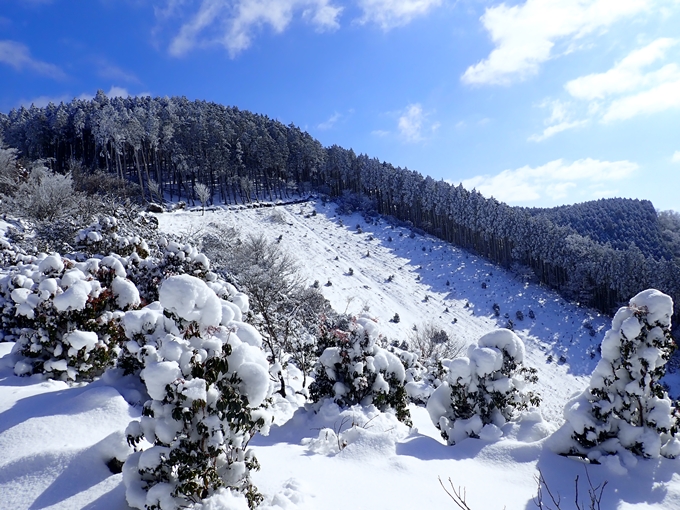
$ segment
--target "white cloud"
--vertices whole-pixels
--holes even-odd
[[[26,69],[49,77],[55,79],[63,79],[67,76],[59,67],[33,58],[28,47],[21,43],[9,40],[2,40],[0,43],[0,63],[4,63],[19,71]]]
[[[626,160],[609,162],[587,158],[568,163],[561,159],[534,168],[527,166],[514,170],[506,170],[494,176],[486,175],[473,177],[462,182],[463,186],[468,189],[474,188],[487,197],[492,196],[501,201],[511,203],[536,201],[543,198],[548,198],[553,201],[562,200],[577,190],[582,197],[585,192],[590,199],[593,195],[600,196],[610,192],[602,189],[603,185],[626,179],[639,168],[637,164]]]
[[[371,23],[378,24],[383,30],[387,30],[410,23],[414,18],[425,15],[434,8],[442,5],[442,0],[359,0],[359,5],[363,12],[363,16],[357,21],[362,24]]]
[[[675,163],[680,163],[680,151],[675,151],[671,159],[672,162]]]
[[[149,92],[131,93],[125,88],[123,87],[113,85],[105,94],[108,98],[119,97],[125,98],[128,97],[139,97],[148,96],[152,95]],[[91,99],[95,97],[93,94],[83,93],[77,98],[87,100]]]
[[[605,29],[621,19],[638,15],[649,8],[654,0],[527,0],[523,4],[510,7],[504,3],[487,9],[481,19],[495,46],[487,58],[468,68],[461,78],[463,82],[470,84],[508,84],[537,73],[541,64],[553,57],[553,49],[556,43],[564,41],[574,47],[575,41],[588,34]]]
[[[27,100],[21,100],[19,104],[26,107],[33,105],[37,107],[42,107],[46,106],[50,103],[58,104],[62,102],[66,103],[71,101],[74,97],[81,100],[92,100],[96,95],[89,93],[81,93],[80,95],[76,96],[65,94],[57,96],[39,96],[35,98]],[[105,94],[108,98],[119,97],[133,97],[150,96],[151,94],[147,92],[143,92],[135,94],[130,93],[127,89],[117,86],[112,86]]]
[[[609,122],[625,120],[641,115],[646,115],[680,107],[680,51],[670,52],[677,49],[679,39],[659,38],[644,46],[630,52],[606,71],[579,77],[566,83],[564,87],[573,100],[567,102],[557,101],[545,102],[539,106],[553,105],[552,115],[544,122],[547,126],[541,134],[535,134],[528,138],[532,141],[541,141],[562,131],[582,126],[592,121]],[[678,58],[677,62],[663,63],[671,57]]]
[[[323,122],[317,125],[317,129],[322,130],[327,130],[332,129],[339,119],[340,120],[343,116],[339,113],[335,112],[330,118]]]
[[[400,135],[408,141],[418,141],[422,139],[422,131],[424,116],[421,105],[419,104],[413,104],[408,106],[405,112],[399,117],[398,124]]]
[[[136,93],[131,93],[125,88],[116,86],[112,86],[106,93],[107,97],[143,97],[152,95],[150,92],[144,91]]]
[[[67,94],[56,96],[49,96],[45,95],[39,96],[29,100],[20,100],[19,102],[20,106],[29,107],[32,105],[41,108],[46,106],[50,103],[56,104],[69,102],[73,98]]]
[[[588,120],[572,120],[571,105],[558,100],[555,101],[545,101],[538,106],[551,108],[551,115],[543,122],[546,126],[541,134],[532,134],[528,139],[529,141],[540,142],[545,140],[561,132],[583,126],[587,124]]]
[[[528,140],[530,141],[539,142],[543,141],[559,133],[567,130],[576,128],[581,127],[587,124],[589,122],[586,120],[579,120],[581,121],[562,122],[549,126],[544,129],[542,133],[529,136]]]
[[[568,82],[565,86],[570,95],[578,99],[590,100],[603,99],[609,95],[625,93],[644,87],[660,84],[669,81],[680,79],[680,70],[676,64],[669,64],[656,71],[644,73],[643,69],[660,60],[664,59],[668,50],[677,44],[677,40],[666,38],[660,38],[640,49],[633,51],[624,58],[608,71],[601,73],[595,73],[577,78]]]
[[[398,130],[401,137],[408,142],[416,142],[423,141],[427,134],[435,132],[440,126],[439,122],[429,123],[428,121],[429,113],[425,113],[419,103],[408,105],[406,109],[402,112],[398,120]]]
[[[629,119],[639,115],[655,113],[674,108],[680,107],[680,77],[677,80],[661,84],[656,87],[613,101],[604,115],[602,119],[605,122]]]
[[[281,33],[288,27],[296,12],[300,12],[303,19],[314,26],[319,31],[339,29],[338,17],[344,8],[331,4],[331,0],[238,0],[234,2],[226,0],[201,0],[198,11],[190,15],[170,44],[169,51],[174,56],[182,56],[196,47],[223,45],[232,58],[251,45],[254,31],[268,25],[275,33]],[[176,16],[185,16],[184,3],[171,0],[165,10],[157,10],[157,17],[164,19]]]

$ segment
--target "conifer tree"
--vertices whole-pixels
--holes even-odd
[[[680,442],[676,437],[680,424],[680,414],[673,404],[660,382],[665,372],[665,365],[676,347],[670,333],[673,304],[670,297],[654,289],[648,289],[632,298],[628,306],[620,308],[602,342],[602,358],[592,375],[589,387],[565,407],[565,418],[575,444],[571,452],[590,456],[595,459],[603,453],[617,453],[623,448],[643,457],[652,458],[662,456],[674,458],[680,454]]]

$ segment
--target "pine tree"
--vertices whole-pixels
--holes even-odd
[[[673,404],[659,381],[665,372],[665,366],[675,348],[670,332],[673,304],[670,297],[653,288],[638,294],[630,300],[629,306],[620,308],[602,342],[602,357],[591,378],[589,388],[568,404],[565,410],[567,425],[576,444],[572,448],[572,452],[596,458],[603,453],[617,453],[623,448],[643,457],[652,458],[662,456],[674,458],[680,454],[680,442],[676,437],[680,424],[680,414]]]

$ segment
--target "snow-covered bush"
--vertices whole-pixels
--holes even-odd
[[[416,327],[409,336],[408,343],[411,350],[419,355],[420,361],[424,363],[433,360],[452,359],[462,355],[466,347],[464,342],[456,338],[453,332],[444,329],[434,322],[429,322]]]
[[[151,248],[152,255],[146,258],[136,257],[134,252],[131,257],[129,271],[130,277],[136,284],[144,302],[150,303],[158,300],[158,290],[161,283],[168,277],[183,274],[188,274],[206,281],[217,279],[217,275],[210,272],[210,262],[207,256],[199,251],[196,247],[188,243],[181,244],[175,241],[160,237]]]
[[[141,420],[131,422],[126,432],[129,442],[140,449],[125,461],[123,473],[127,501],[133,508],[173,510],[208,497],[221,487],[230,488],[245,494],[252,508],[262,499],[250,479],[250,471],[259,467],[247,445],[253,434],[270,423],[265,407],[270,391],[267,360],[261,348],[262,338],[253,327],[238,320],[248,304],[244,299],[240,308],[220,298],[207,283],[190,275],[176,275],[164,280],[159,291],[159,300],[140,310],[127,312],[123,318],[123,328],[128,339],[123,348],[127,357],[137,359],[150,400],[145,403]]]
[[[407,396],[404,388],[405,378],[405,370],[400,358],[379,345],[381,336],[375,321],[367,316],[362,316],[351,320],[346,331],[338,328],[323,331],[319,344],[326,347],[319,357],[313,373],[315,380],[310,386],[310,397],[315,402],[328,398],[332,399],[343,408],[356,404],[366,405],[373,404],[380,410],[393,409],[400,421],[410,424],[410,414],[407,408]]]
[[[154,217],[146,214],[140,213],[127,218],[122,221],[114,216],[102,216],[98,218],[85,228],[78,231],[75,237],[75,246],[78,251],[92,257],[97,254],[106,255],[113,253],[123,256],[128,256],[135,252],[140,258],[146,258],[149,254],[149,247],[146,240],[138,232],[158,224]]]
[[[476,345],[469,346],[467,356],[454,359],[448,363],[448,373],[444,381],[432,394],[427,404],[427,409],[432,421],[449,444],[454,444],[468,437],[480,437],[482,429],[486,427],[485,437],[500,436],[500,427],[517,416],[518,412],[539,404],[540,399],[535,393],[525,390],[525,384],[537,382],[536,370],[523,366],[525,351],[523,342],[516,334],[506,329],[501,329],[486,334],[479,339]]]
[[[672,458],[680,455],[680,441],[674,437],[679,431],[680,415],[658,380],[665,374],[665,366],[675,348],[670,332],[673,304],[670,297],[654,289],[649,289],[638,294],[630,300],[629,306],[620,308],[612,321],[612,327],[606,334],[601,345],[602,357],[592,375],[589,387],[580,395],[568,403],[565,409],[566,424],[575,443],[570,453],[587,455],[595,460],[605,453],[616,453],[625,448],[637,455],[649,458],[663,456]]]
[[[123,337],[120,319],[124,310],[138,306],[141,300],[134,284],[127,279],[122,263],[115,256],[76,262],[63,258],[59,254],[41,255],[11,267],[0,281],[0,293],[2,297],[5,335],[12,335],[17,340],[12,352],[16,359],[15,374],[20,375],[43,373],[50,377],[65,380],[92,379],[114,364]]]
[[[58,218],[68,216],[75,217],[84,198],[82,194],[74,190],[71,176],[54,173],[44,166],[44,161],[37,161],[33,165],[28,176],[10,194],[5,196],[2,203],[3,209],[17,216],[39,221],[53,221]]]
[[[401,361],[405,369],[405,383],[404,388],[409,402],[419,405],[425,405],[433,391],[441,382],[441,375],[446,372],[441,360],[427,360],[425,363],[421,362],[419,354],[411,351],[408,345],[405,342],[400,345],[396,342],[388,347],[389,351],[397,356]]]

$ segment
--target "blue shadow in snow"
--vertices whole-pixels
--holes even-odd
[[[334,203],[324,207],[316,202],[314,210],[336,224],[339,218],[344,224],[336,226],[364,239],[367,251],[379,246],[408,261],[414,269],[400,274],[400,278],[416,278],[425,294],[429,292],[437,293],[437,298],[423,301],[422,306],[437,306],[441,308],[440,317],[445,322],[448,313],[451,329],[456,330],[450,312],[454,307],[459,312],[485,317],[496,322],[498,328],[506,327],[509,319],[513,321],[516,330],[522,334],[534,336],[542,341],[548,355],[556,362],[564,355],[570,373],[577,375],[590,375],[599,360],[597,349],[609,324],[609,319],[592,310],[568,303],[554,291],[535,283],[529,283],[520,275],[516,275],[480,257],[430,235],[414,234],[409,227],[393,225],[382,217],[364,218],[358,213],[348,216],[333,215]],[[584,321],[591,322],[596,333],[594,337],[583,326]],[[495,317],[493,303],[500,305],[500,315]],[[524,320],[517,319],[517,310],[524,314]],[[529,309],[535,313],[535,319],[529,318]],[[356,225],[361,226],[361,234],[356,229]],[[540,301],[535,298],[540,294]]]

